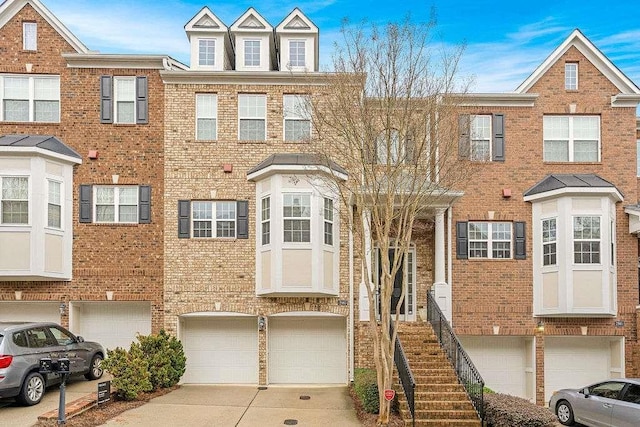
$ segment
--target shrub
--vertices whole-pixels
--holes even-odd
[[[354,390],[362,404],[364,410],[369,413],[379,413],[379,394],[377,384],[377,376],[375,370],[362,368],[357,368],[354,373]]]
[[[185,371],[186,363],[186,359],[183,348],[182,343],[174,337],[169,335],[162,329],[159,334],[144,336],[138,335],[137,339],[140,343],[141,349],[148,364],[150,379],[153,389],[173,387],[178,382]]]
[[[497,393],[485,393],[484,398],[485,420],[487,425],[495,427],[510,427],[514,426],[525,427],[551,427],[556,425],[557,420],[554,414],[548,409],[534,404],[525,399],[509,395]]]
[[[151,391],[152,387],[149,377],[148,364],[139,344],[132,343],[129,351],[119,347],[107,351],[107,357],[102,363],[102,367],[113,376],[112,384],[116,390],[115,394],[123,400],[133,400],[137,398],[140,393]]]

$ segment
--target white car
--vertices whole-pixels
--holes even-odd
[[[569,426],[577,422],[586,426],[619,427],[640,427],[640,379],[613,379],[598,383],[579,389],[564,389],[553,393],[548,406],[557,416],[561,424]]]

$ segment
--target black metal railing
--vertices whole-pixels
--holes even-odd
[[[398,374],[407,402],[412,418],[413,426],[415,426],[415,388],[416,384],[401,343],[399,337],[396,337],[394,353],[394,361]],[[390,337],[393,337],[393,322],[390,325]]]
[[[441,347],[447,355],[457,375],[460,382],[464,387],[481,420],[484,420],[484,412],[483,395],[484,381],[452,329],[448,321],[443,314],[435,300],[431,292],[427,292],[427,316],[428,320],[432,326]]]

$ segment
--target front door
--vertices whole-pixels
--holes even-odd
[[[391,314],[398,314],[403,315],[403,320],[412,320],[415,316],[414,309],[415,305],[414,300],[414,274],[413,270],[414,266],[415,253],[413,249],[409,249],[406,259],[395,247],[388,250],[389,265],[392,265],[396,256],[404,257],[400,261],[400,267],[395,275],[393,285],[393,291],[391,297]],[[377,277],[379,285],[382,275],[381,250],[377,250]],[[398,305],[402,294],[403,284],[403,277],[406,277],[407,291],[404,299],[398,308]],[[381,309],[380,300],[378,297],[378,313]]]

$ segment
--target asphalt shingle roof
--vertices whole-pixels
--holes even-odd
[[[8,135],[0,136],[0,147],[32,147],[47,150],[59,154],[80,159],[82,158],[77,152],[62,142],[57,137],[48,135],[27,135],[16,134],[12,135]]]

